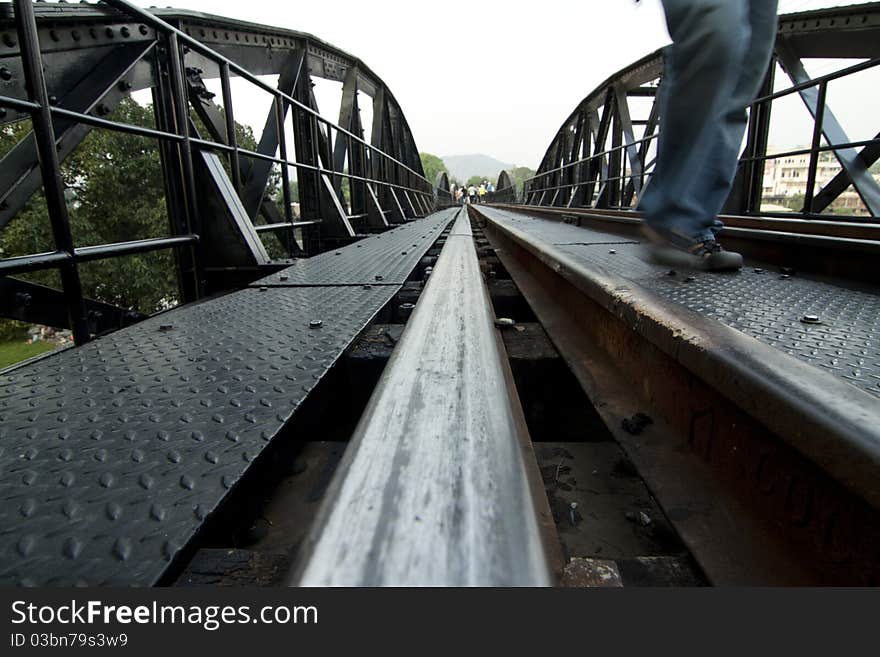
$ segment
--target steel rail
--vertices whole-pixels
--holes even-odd
[[[289,582],[305,586],[545,586],[551,583],[546,551],[539,530],[534,493],[530,488],[523,451],[524,423],[518,422],[519,402],[505,377],[504,361],[487,291],[483,283],[467,214],[461,211],[420,301],[354,435],[305,546],[304,556]]]
[[[600,244],[574,251],[555,242],[579,240],[580,228],[539,221],[515,221],[494,209],[472,208],[485,222],[487,236],[611,430],[645,478],[672,521],[714,584],[876,583],[876,552],[880,539],[880,487],[876,484],[880,463],[880,410],[876,398],[841,378],[721,322],[671,300],[653,274],[622,275],[624,268],[593,260],[608,248]],[[653,432],[635,437],[620,429],[621,419],[637,411],[650,413],[657,427]]]

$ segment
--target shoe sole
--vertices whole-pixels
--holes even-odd
[[[649,250],[651,260],[655,263],[664,266],[708,272],[732,272],[741,270],[743,266],[743,258],[739,255],[724,251],[723,262],[712,262],[714,256],[700,257],[668,245],[667,241],[658,233],[648,226],[642,225],[642,233],[651,243]],[[716,257],[715,261],[722,259]]]

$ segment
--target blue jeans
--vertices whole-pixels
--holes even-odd
[[[652,179],[644,191],[639,206],[648,224],[697,240],[711,240],[722,225],[717,216],[730,193],[747,123],[746,109],[759,91],[768,68],[777,30],[777,0],[663,0],[667,23],[673,42],[665,54],[665,73],[660,92],[660,133],[657,162]]]

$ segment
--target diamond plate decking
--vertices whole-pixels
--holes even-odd
[[[249,289],[177,310],[0,376],[0,585],[154,585],[203,524],[219,508],[232,489],[353,340],[398,290],[400,285],[372,285],[346,277],[362,285]],[[403,279],[456,214],[446,211],[410,225],[385,242],[425,235],[403,264],[386,260],[358,269],[358,258],[375,252],[376,237],[340,250],[354,272],[384,271],[391,280]],[[300,265],[306,281],[333,279],[308,272],[308,260]],[[322,320],[322,328],[310,328],[311,320]],[[320,272],[330,271],[316,258]]]
[[[457,214],[457,210],[446,210],[430,218],[408,223],[359,243],[350,248],[331,251],[307,260],[296,261],[293,266],[256,282],[253,286],[272,286],[289,287],[323,285],[361,285],[367,283],[393,285],[402,285],[418,262],[443,231],[450,220]]]
[[[736,274],[680,273],[675,276],[668,276],[669,268],[650,263],[643,245],[612,234],[527,216],[519,213],[491,208],[480,208],[482,212],[504,225],[513,227],[547,244],[553,245],[572,257],[631,280],[659,295],[715,319],[804,361],[830,372],[871,394],[880,397],[880,296],[800,276],[783,279],[777,271],[757,271],[751,266]],[[821,317],[822,325],[807,325],[801,321],[807,314]]]

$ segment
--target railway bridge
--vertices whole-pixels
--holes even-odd
[[[639,232],[638,197],[650,180],[656,151],[663,50],[634,63],[588,93],[555,135],[535,176],[520,188],[506,171],[485,204],[455,206],[445,175],[426,181],[413,133],[394,94],[365,62],[309,34],[173,9],[144,10],[124,0],[74,4],[17,0],[0,5],[0,317],[71,331],[73,345],[0,371],[0,583],[7,585],[475,585],[504,586],[877,585],[880,580],[880,185],[872,170],[880,157],[880,134],[850,135],[833,109],[841,91],[880,65],[880,3],[781,16],[774,61],[755,102],[733,192],[724,211],[725,242],[745,255],[743,271],[724,275],[668,270],[647,259]],[[768,148],[773,111],[788,102],[806,110],[812,122],[811,144],[780,154]],[[766,204],[768,172],[796,160],[804,163],[803,193],[792,208]],[[149,309],[129,302],[113,280],[139,268],[163,290]],[[341,87],[338,120],[321,113],[313,87],[318,78]],[[151,184],[160,210],[149,231],[131,221]],[[251,135],[236,118],[243,104],[265,108],[264,130]],[[96,195],[89,181],[118,174],[127,182],[110,195]],[[831,72],[810,74],[806,61],[843,61]],[[103,240],[108,225],[126,239]]]

